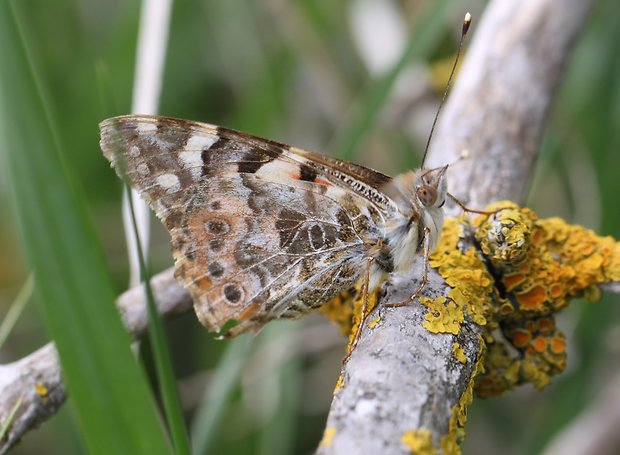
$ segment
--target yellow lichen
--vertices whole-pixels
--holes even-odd
[[[336,434],[336,428],[334,427],[326,427],[324,431],[324,433],[319,445],[323,447],[330,447],[333,441],[333,439]]]
[[[465,354],[465,352],[458,342],[454,342],[452,346],[452,350],[453,354],[458,361],[464,364],[467,362],[467,358]]]
[[[381,318],[380,316],[378,317],[372,321],[368,322],[368,327],[372,329],[373,328],[374,328],[378,325],[381,320]]]
[[[341,335],[350,337],[346,352],[350,353],[355,339],[360,328],[360,323],[363,317],[367,317],[377,304],[378,300],[379,290],[369,293],[367,297],[365,315],[362,315],[363,303],[364,303],[363,278],[356,283],[355,287],[341,293],[325,305],[318,310],[323,313],[340,327]],[[380,321],[380,315],[375,320],[368,322],[367,326],[372,329],[376,327]],[[336,392],[341,385],[342,377],[336,387]]]
[[[494,320],[501,321],[505,342],[491,334],[485,336],[489,346],[485,372],[478,380],[478,393],[484,396],[501,393],[518,384],[529,382],[538,387],[548,384],[552,375],[562,372],[566,364],[566,345],[563,334],[556,328],[554,317],[574,297],[582,296],[591,301],[597,301],[601,294],[597,284],[620,280],[620,245],[611,237],[600,237],[593,232],[580,226],[571,225],[558,218],[539,220],[534,212],[511,203],[501,202],[488,209],[510,206],[508,210],[503,210],[492,216],[478,217],[473,223],[476,228],[475,236],[497,276],[501,277],[504,289],[497,298],[500,310],[494,314]],[[500,345],[507,341],[521,353],[515,357]]]
[[[37,382],[35,385],[35,391],[40,397],[44,398],[48,396],[49,395],[49,391],[47,387],[41,382]]]
[[[342,375],[339,375],[337,382],[334,388],[333,394],[335,395],[344,385],[344,380]]]
[[[326,317],[335,323],[340,327],[340,331],[343,336],[348,336],[351,332],[353,316],[353,303],[356,293],[356,289],[350,289],[341,293],[326,304],[320,307],[318,311],[326,315]]]
[[[443,455],[457,455],[461,454],[460,444],[465,436],[465,432],[464,428],[467,421],[467,410],[473,399],[473,393],[476,379],[484,367],[483,363],[485,348],[484,342],[480,340],[481,351],[474,365],[470,379],[466,388],[460,398],[459,403],[452,408],[452,414],[449,423],[449,432],[441,438],[440,445]]]
[[[362,284],[361,279],[355,287],[359,290],[353,301],[353,319],[349,337],[349,344],[347,347],[347,352],[350,352],[354,340],[357,335],[357,333],[360,329],[361,320],[369,314],[373,310],[377,303],[378,299],[378,291],[373,292],[368,294],[367,299],[367,306],[365,314],[362,315],[364,296],[362,290]]]
[[[412,429],[404,433],[401,438],[401,442],[414,454],[419,455],[433,455],[437,453],[436,449],[433,447],[431,430],[425,429]]]
[[[357,333],[362,315],[361,315],[363,303],[362,279],[360,279],[355,287],[341,293],[325,305],[318,310],[323,313],[340,327],[341,334],[344,336],[349,336],[349,343],[348,350],[350,350],[351,344]],[[368,294],[366,316],[373,310],[377,303],[378,299],[378,290]],[[380,318],[368,323],[369,328],[373,328],[379,323]]]
[[[35,385],[35,393],[41,398],[44,403],[46,403],[49,397],[49,390],[45,384],[41,382],[37,382]]]
[[[460,326],[464,319],[463,312],[457,306],[454,301],[449,301],[444,297],[440,297],[433,299],[422,297],[418,300],[430,310],[425,316],[425,321],[423,325],[428,331],[435,333],[444,333],[459,334]]]
[[[450,219],[446,221],[440,242],[430,259],[430,265],[435,267],[453,289],[449,292],[448,297],[456,305],[456,311],[462,314],[457,319],[462,322],[461,316],[469,315],[476,324],[483,325],[487,324],[491,309],[489,296],[493,288],[493,280],[480,257],[474,249],[470,249],[464,252],[458,248],[458,242],[464,236],[463,231],[464,220]]]
[[[593,232],[580,226],[571,225],[558,218],[539,220],[533,212],[511,204],[511,209],[502,211],[491,217],[480,217],[474,222],[477,226],[476,237],[496,270],[501,273],[506,291],[513,294],[522,312],[539,315],[554,313],[566,306],[570,298],[588,293],[597,283],[620,280],[620,246],[611,237],[600,237]]]

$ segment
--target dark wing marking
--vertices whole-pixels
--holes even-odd
[[[271,178],[298,179],[339,186],[358,193],[386,211],[392,202],[381,191],[382,186],[391,181],[390,177],[368,168],[322,154],[301,149],[233,130],[202,123],[165,117],[131,115],[108,119],[101,124],[102,146],[107,157],[119,168],[114,155],[123,150],[123,144],[130,144],[139,141],[144,153],[152,157],[152,164],[159,168],[171,170],[179,176],[182,189],[189,177],[197,178],[230,173],[270,174]],[[178,157],[175,164],[169,161],[174,155]]]

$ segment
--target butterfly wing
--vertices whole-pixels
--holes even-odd
[[[237,334],[249,329],[257,330],[271,319],[296,317],[324,303],[357,280],[369,248],[381,235],[384,213],[390,201],[374,188],[390,178],[363,167],[230,130],[196,122],[149,116],[125,116],[107,120],[101,124],[101,145],[105,155],[124,178],[142,194],[171,233],[177,275],[192,295],[199,319],[209,330],[220,330],[229,319],[243,321],[232,333]]]

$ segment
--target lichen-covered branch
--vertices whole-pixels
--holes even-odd
[[[49,343],[33,353],[15,362],[0,366],[0,428],[4,425],[11,415],[12,410],[18,406],[4,438],[0,441],[0,454],[5,453],[28,431],[37,427],[56,413],[65,400],[66,391],[62,382],[59,359],[53,343]],[[152,280],[153,291],[159,314],[165,317],[170,317],[188,310],[192,303],[188,293],[174,280],[172,268],[155,276]],[[121,295],[116,301],[126,329],[136,337],[144,333],[148,325],[148,319],[143,287],[139,285]]]
[[[521,200],[526,191],[530,173],[541,139],[546,117],[571,50],[584,24],[593,0],[541,0],[534,2],[495,0],[489,6],[477,29],[456,85],[440,120],[429,157],[429,165],[450,163],[466,148],[473,157],[450,169],[449,182],[451,191],[470,205],[480,208],[497,199]],[[424,307],[417,302],[405,307],[387,309],[380,304],[367,320],[370,328],[364,328],[357,348],[350,357],[335,395],[320,453],[398,453],[435,447],[448,452],[457,450],[481,355],[483,331],[474,314],[467,314],[460,320],[457,312],[448,312],[446,318],[428,309],[443,298],[448,299],[452,289],[436,271],[432,269]],[[6,452],[26,431],[37,426],[54,414],[66,398],[55,348],[51,344],[16,362],[0,366],[0,424],[5,423],[18,401],[19,406],[0,445],[0,453]],[[168,270],[154,279],[154,292],[161,314],[170,315],[187,310],[192,302]],[[136,336],[144,332],[147,319],[141,289],[135,288],[120,296],[118,303],[127,329]],[[409,275],[395,279],[386,286],[381,303],[399,303],[412,293],[421,274],[421,263]],[[428,323],[445,328],[445,333],[430,333]],[[454,216],[460,210],[450,206],[447,213]],[[436,320],[429,321],[428,314],[437,314]],[[456,323],[458,331],[451,333]]]
[[[499,199],[522,200],[527,190],[532,167],[541,142],[546,118],[573,47],[585,23],[593,0],[543,0],[535,2],[520,2],[516,0],[496,0],[490,3],[477,29],[458,79],[438,125],[428,163],[429,167],[452,162],[466,149],[472,157],[452,167],[449,173],[449,190],[469,205],[479,208]],[[434,450],[450,453],[458,452],[475,372],[482,356],[481,327],[470,314],[463,317],[457,334],[434,334],[421,325],[429,311],[417,301],[407,307],[385,308],[384,304],[401,302],[416,289],[422,269],[419,263],[407,276],[388,283],[380,303],[367,319],[373,328],[364,327],[358,344],[343,369],[341,380],[335,392],[323,440],[318,450],[319,454],[421,453]],[[424,293],[429,300],[447,302],[450,287],[433,271]],[[458,214],[459,208],[448,207],[449,216]]]
[[[476,378],[475,392],[479,397],[502,394],[519,384],[532,383],[537,389],[546,386],[553,376],[563,371],[566,365],[566,335],[556,326],[556,315],[566,307],[572,299],[580,296],[595,303],[600,297],[600,285],[620,281],[620,243],[610,237],[603,237],[581,226],[569,224],[559,218],[539,219],[531,210],[506,202],[497,202],[488,208],[504,207],[492,216],[458,222],[451,220],[444,232],[444,237],[432,261],[446,281],[454,288],[449,295],[456,307],[472,315],[472,319],[482,326],[486,350],[483,362],[485,371]],[[457,245],[460,239],[468,239],[476,246],[474,255],[463,255]],[[476,297],[484,296],[485,301],[470,298],[475,293]],[[480,284],[477,291],[469,281]],[[462,289],[471,289],[475,292],[464,293]],[[479,271],[480,279],[473,277]],[[476,321],[476,315],[484,315]]]

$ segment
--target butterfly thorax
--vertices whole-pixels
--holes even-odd
[[[440,236],[444,217],[442,207],[445,201],[446,194],[445,167],[430,170],[422,169],[402,174],[396,177],[383,189],[385,194],[395,203],[385,223],[385,241],[389,246],[393,260],[393,264],[395,272],[403,272],[410,269],[423,247],[424,230],[428,229],[430,250],[433,250]]]

